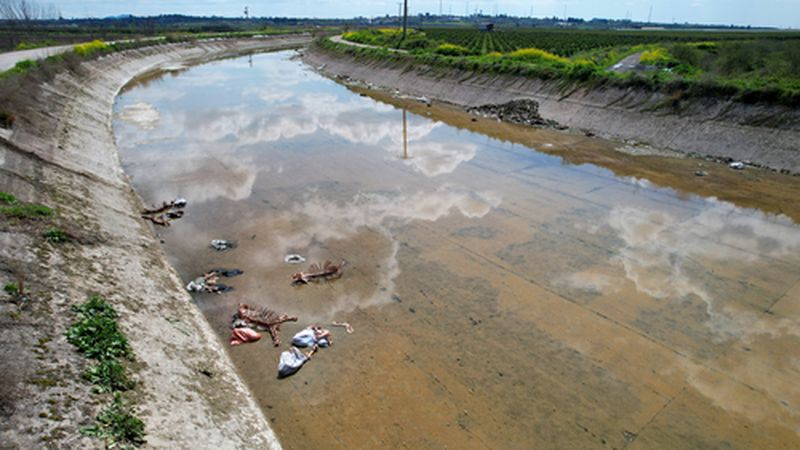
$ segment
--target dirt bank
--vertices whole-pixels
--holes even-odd
[[[106,297],[120,312],[122,326],[137,356],[132,368],[139,383],[132,397],[147,428],[147,446],[165,448],[280,448],[278,441],[231,364],[222,343],[218,341],[172,268],[166,263],[155,231],[137,215],[143,205],[121,169],[110,124],[112,105],[120,89],[133,78],[167,67],[196,63],[247,52],[303,46],[311,37],[297,35],[271,38],[162,45],[112,54],[84,64],[75,72],[59,73],[52,81],[33,90],[25,104],[11,105],[17,118],[13,130],[0,130],[0,190],[14,194],[20,201],[44,203],[57,211],[53,218],[35,220],[0,217],[0,285],[23,277],[30,302],[12,302],[7,294],[0,292],[0,353],[3,363],[0,372],[0,441],[3,448],[37,448],[48,447],[85,448],[101,446],[103,442],[82,437],[77,428],[90,424],[107,399],[92,393],[80,375],[88,364],[65,340],[64,333],[73,316],[69,307],[84,301],[92,292]],[[41,231],[54,226],[64,229],[72,239],[65,243],[47,242]]]
[[[592,89],[578,88],[564,89],[558,83],[496,74],[480,74],[454,69],[434,68],[420,64],[411,65],[407,62],[379,61],[343,55],[314,46],[304,54],[305,61],[331,75],[347,76],[385,88],[467,107],[502,103],[521,98],[530,98],[539,102],[542,117],[578,130],[589,132],[601,137],[619,140],[631,140],[685,153],[747,161],[775,169],[796,173],[800,171],[800,110],[780,106],[751,105],[711,99],[676,100],[664,94],[631,89],[607,88]]]

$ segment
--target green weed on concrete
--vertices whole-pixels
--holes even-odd
[[[52,209],[46,206],[40,204],[19,202],[11,193],[0,192],[0,206],[0,214],[9,218],[28,219],[34,219],[52,216],[54,213]]]
[[[143,421],[136,417],[133,410],[126,405],[121,395],[117,393],[110,404],[96,416],[97,423],[93,426],[81,428],[81,433],[88,436],[98,437],[106,441],[106,448],[120,448],[124,449],[138,446],[144,443],[145,430]]]
[[[45,239],[49,242],[54,243],[61,243],[68,242],[70,239],[68,234],[63,230],[59,228],[53,227],[47,230],[44,234]]]
[[[129,448],[142,445],[145,435],[144,424],[125,403],[120,393],[135,388],[135,382],[129,378],[121,359],[133,360],[133,353],[127,339],[120,329],[117,321],[119,313],[103,298],[95,295],[81,305],[73,307],[78,319],[67,331],[66,335],[68,342],[75,346],[80,353],[97,362],[84,371],[83,378],[92,383],[97,393],[114,393],[113,401],[97,415],[95,425],[81,429],[82,434],[97,437],[105,440],[107,448]]]
[[[119,329],[117,321],[118,315],[112,306],[99,296],[93,296],[86,302],[73,308],[80,319],[67,330],[67,340],[88,358],[100,360],[120,358],[132,358],[133,354],[126,338]]]

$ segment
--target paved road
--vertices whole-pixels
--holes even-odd
[[[28,50],[16,51],[4,53],[0,53],[0,71],[5,71],[11,68],[20,61],[27,60],[36,60],[41,59],[70,50],[75,46],[73,45],[62,45]]]

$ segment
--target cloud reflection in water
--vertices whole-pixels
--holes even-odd
[[[723,296],[734,294],[709,291],[701,275],[693,271],[697,260],[711,261],[717,264],[734,262],[767,263],[770,258],[780,259],[789,257],[794,265],[799,263],[794,257],[800,249],[800,232],[787,217],[769,216],[759,211],[741,209],[729,203],[712,198],[704,201],[705,210],[687,220],[680,221],[667,212],[646,210],[627,206],[616,206],[608,214],[608,224],[617,234],[623,243],[615,259],[623,267],[626,277],[634,283],[638,291],[659,299],[680,301],[688,296],[695,296],[705,302],[708,318],[706,324],[719,340],[740,337],[748,333],[761,333],[766,330],[750,330],[762,311],[746,310]],[[785,330],[796,333],[793,326]]]

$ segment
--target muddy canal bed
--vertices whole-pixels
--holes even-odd
[[[211,268],[240,268],[245,274],[225,281],[235,290],[224,294],[195,294],[195,302],[226,344],[237,303],[265,306],[300,318],[283,326],[283,346],[275,348],[268,339],[230,349],[231,356],[286,448],[788,448],[800,446],[800,234],[798,225],[756,191],[733,203],[724,200],[728,185],[700,196],[660,183],[553,154],[555,150],[607,155],[612,143],[550,131],[525,130],[527,147],[447,124],[418,104],[408,111],[348,90],[281,52],[214,62],[133,84],[117,100],[114,126],[123,165],[146,204],[183,196],[190,202],[184,217],[159,231],[169,260],[187,282]],[[277,361],[293,334],[312,323],[328,324],[333,320],[350,322],[354,334],[333,327],[334,346],[322,350],[292,378],[277,380]],[[293,288],[289,276],[299,268],[283,261],[292,252],[314,261],[345,259],[349,263],[341,280]],[[236,249],[220,253],[208,247],[212,238],[236,241]],[[763,174],[764,186],[777,182]]]

